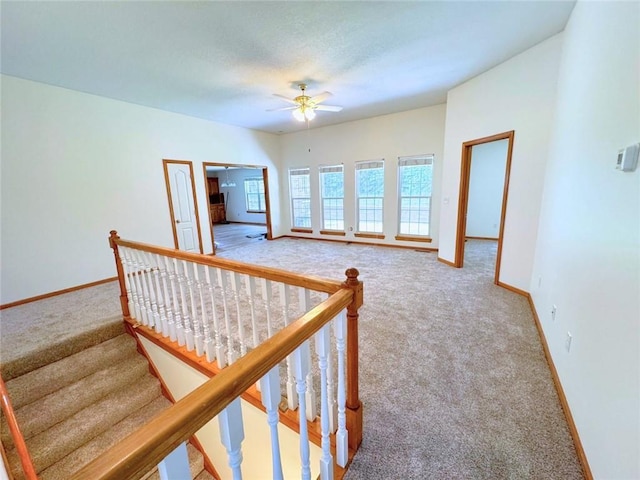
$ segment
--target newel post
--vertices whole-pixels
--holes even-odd
[[[353,450],[357,450],[362,441],[363,423],[363,417],[362,404],[359,398],[358,335],[358,309],[363,305],[363,283],[358,280],[359,271],[354,268],[348,268],[345,273],[347,278],[343,285],[353,290],[354,294],[352,302],[347,308],[347,359],[346,371],[347,385],[346,408],[346,416],[349,445]]]
[[[110,246],[113,250],[114,254],[120,290],[120,301],[123,315],[125,319],[129,319],[130,315],[124,275],[124,271],[118,251],[118,247],[116,240],[120,239],[115,229],[110,232],[109,242]]]

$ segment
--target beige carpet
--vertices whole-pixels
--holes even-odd
[[[385,479],[433,478],[438,479],[574,479],[583,478],[545,359],[526,298],[492,285],[495,242],[472,241],[467,244],[465,269],[453,269],[436,261],[436,254],[409,250],[297,239],[282,239],[257,244],[219,254],[223,257],[309,273],[334,279],[343,279],[346,267],[357,267],[365,284],[365,306],[361,309],[360,332],[361,398],[365,405],[364,441],[347,475],[347,480],[376,478]],[[99,290],[113,300],[101,304],[118,309],[117,289],[111,284],[98,287],[91,297]],[[78,299],[79,291],[65,296],[70,306],[82,301],[83,308],[91,306],[91,298]],[[5,340],[3,331],[2,356],[11,353],[12,339]]]

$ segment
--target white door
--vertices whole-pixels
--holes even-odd
[[[176,243],[176,248],[190,252],[201,253],[200,244],[199,226],[197,221],[196,208],[193,192],[193,179],[192,175],[191,164],[167,162],[165,164],[169,190],[170,200],[170,206],[172,210],[172,217],[174,224],[174,236]]]

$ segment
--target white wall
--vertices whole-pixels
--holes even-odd
[[[124,238],[173,247],[172,237],[162,159],[180,159],[193,161],[205,254],[212,251],[202,162],[218,161],[266,165],[275,173],[270,176],[274,235],[280,231],[279,181],[276,171],[280,150],[278,138],[272,135],[220,124],[6,76],[2,76],[2,102],[1,253],[2,261],[0,303],[5,303],[114,276],[116,271],[107,240],[110,229],[117,229]]]
[[[557,116],[547,169],[531,289],[532,296],[594,477],[598,479],[640,479],[640,171],[622,173],[614,169],[618,149],[640,141],[640,4],[636,2],[578,2],[566,27],[558,90]],[[570,353],[563,347],[568,330],[574,335]],[[557,306],[556,320],[552,322],[550,312],[553,304]]]
[[[440,177],[442,169],[445,104],[420,109],[289,134],[282,135],[282,166],[280,179],[282,186],[282,223],[286,234],[333,239],[338,237],[325,237],[319,234],[321,228],[318,166],[344,164],[345,170],[345,217],[346,237],[339,237],[351,241],[358,241],[348,229],[352,227],[356,231],[355,196],[355,161],[385,159],[384,240],[362,239],[366,242],[405,245],[416,247],[437,247],[439,216]],[[397,233],[398,204],[397,199],[397,157],[418,154],[435,154],[431,227],[432,243],[398,242],[394,238]],[[288,167],[311,167],[312,223],[314,234],[310,235],[288,233],[291,224],[288,185]]]
[[[454,262],[457,224],[462,143],[468,141],[515,129],[508,201],[505,223],[500,278],[501,282],[523,290],[529,289],[537,229],[537,224],[551,124],[555,106],[555,95],[562,38],[559,34],[450,91],[447,102],[440,224],[439,257]]]
[[[262,169],[229,169],[228,174],[229,180],[236,183],[236,187],[230,188],[221,188],[220,191],[225,194],[227,205],[227,210],[226,215],[227,221],[234,222],[259,223],[266,224],[266,214],[260,213],[248,213],[246,210],[246,205],[244,183],[244,179],[249,178],[262,177]],[[219,171],[214,176],[218,176],[220,185],[227,179],[227,173]]]
[[[508,140],[500,140],[492,142],[473,146],[471,150],[471,163],[466,228],[466,236],[498,239],[503,197]]]
[[[245,438],[242,444],[243,463],[241,469],[246,479],[271,478],[271,453],[270,430],[265,413],[242,399],[241,405]],[[174,399],[178,401],[206,382],[209,378],[143,337],[139,337],[141,341]],[[220,440],[219,420],[215,417],[197,432],[197,437],[222,480],[229,480],[233,478],[226,451]],[[295,478],[300,476],[299,435],[281,423],[277,423],[284,478]],[[312,478],[318,478],[321,452],[321,448],[310,442],[310,462]]]

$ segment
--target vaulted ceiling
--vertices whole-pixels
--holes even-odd
[[[167,1],[145,2],[21,1],[1,3],[1,73],[164,110],[273,133],[292,132],[306,127],[286,112],[267,112],[287,105],[273,93],[293,97],[300,93],[296,84],[306,81],[310,95],[329,90],[333,95],[326,103],[344,106],[340,113],[319,112],[310,127],[322,126],[443,103],[448,90],[563,30],[575,1],[556,1],[330,2],[326,1],[282,2],[211,2]]]

